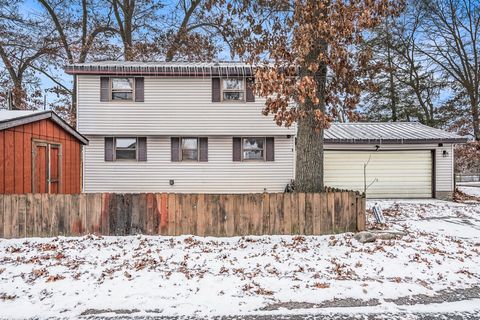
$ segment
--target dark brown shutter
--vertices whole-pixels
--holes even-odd
[[[212,78],[212,102],[221,102],[221,97],[220,82],[220,78]]]
[[[180,161],[179,157],[180,147],[180,138],[176,137],[171,137],[171,160],[172,162],[176,162]]]
[[[272,137],[267,137],[266,140],[266,158],[265,156],[266,161],[274,161],[275,159],[275,155],[274,138]]]
[[[247,78],[246,81],[246,102],[255,102],[255,97],[253,88],[254,84],[254,79],[252,78]]]
[[[233,161],[241,161],[241,138],[239,137],[234,137],[233,140],[233,153],[232,157]]]
[[[135,102],[144,102],[144,78],[142,77],[137,77],[139,78],[135,78]]]
[[[147,161],[147,138],[145,137],[139,137],[137,138],[138,156],[138,161]]]
[[[109,77],[100,77],[100,101],[104,102],[110,100],[109,94],[110,92],[110,81]]]
[[[204,137],[200,138],[199,139],[199,161],[202,162],[208,162],[208,138]]]
[[[112,137],[105,137],[105,141],[104,152],[105,161],[113,161],[114,159],[114,138]]]

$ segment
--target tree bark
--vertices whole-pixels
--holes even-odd
[[[25,92],[23,87],[22,78],[21,78],[16,77],[13,81],[14,85],[13,90],[13,106],[16,108],[21,109],[25,109],[26,105],[25,100],[26,97]]]
[[[479,109],[479,102],[477,101],[471,101],[472,117],[473,133],[475,141],[480,141],[480,128]]]
[[[398,109],[397,102],[397,95],[395,83],[394,78],[394,72],[393,59],[391,51],[392,45],[390,30],[387,30],[387,58],[389,78],[389,96],[392,115],[391,119],[394,123],[398,121],[397,110]],[[388,23],[386,28],[389,28]]]
[[[314,130],[315,122],[312,115],[308,115],[304,118],[299,120],[297,126],[296,155],[295,189],[298,192],[317,192],[322,191],[324,186],[323,175],[323,164],[324,160],[323,153],[323,145],[324,129]],[[312,103],[304,103],[303,108],[312,110]]]
[[[295,187],[295,191],[300,192],[321,192],[324,188],[324,140],[324,128],[319,128],[314,116],[315,109],[319,109],[325,113],[325,93],[327,69],[326,65],[322,65],[319,69],[315,76],[317,87],[317,95],[320,100],[318,105],[313,104],[311,100],[307,99],[305,103],[299,105],[300,111],[305,111],[305,117],[298,120],[297,127],[296,156]],[[304,70],[300,73],[304,75],[310,71]]]

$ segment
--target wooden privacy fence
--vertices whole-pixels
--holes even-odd
[[[173,235],[192,234],[202,236],[230,236],[276,234],[295,234],[314,235],[365,230],[365,199],[357,192],[326,192],[324,193],[274,193],[252,194],[176,194],[168,193],[152,194],[113,194],[109,193],[68,195],[48,194],[0,195],[0,237],[7,238],[66,235],[73,236],[91,233],[106,235],[125,235],[142,234],[175,236]]]

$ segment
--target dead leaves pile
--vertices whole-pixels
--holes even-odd
[[[48,241],[29,240],[0,248],[0,281],[8,281],[19,275],[27,284],[46,283],[51,284],[63,281],[84,281],[100,286],[106,281],[118,278],[131,282],[147,273],[155,273],[156,279],[172,280],[172,275],[182,275],[184,279],[172,285],[181,285],[186,281],[197,283],[207,275],[227,281],[238,280],[238,291],[248,295],[274,296],[276,291],[263,285],[262,279],[288,280],[292,290],[314,289],[327,290],[334,286],[334,281],[357,281],[365,286],[371,282],[415,283],[428,287],[439,281],[449,282],[449,274],[435,271],[435,267],[453,260],[459,265],[456,274],[465,278],[478,279],[480,275],[465,264],[480,257],[480,244],[432,233],[413,231],[400,241],[391,240],[362,245],[355,241],[351,234],[316,237],[299,236],[275,238],[271,237],[243,237],[235,239],[204,239],[197,237],[104,237],[88,236],[81,238],[55,238]],[[388,218],[387,227],[406,228],[404,207],[395,204],[384,212]],[[384,270],[392,265],[405,266],[413,263],[417,264],[420,272],[410,276],[387,276]],[[17,274],[12,273],[15,266],[31,265],[31,272]],[[430,206],[416,207],[417,218],[428,214]],[[17,298],[12,294],[0,293],[0,299],[7,300]],[[223,289],[217,294],[225,294]]]

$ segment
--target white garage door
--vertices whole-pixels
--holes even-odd
[[[371,185],[367,190],[367,198],[428,198],[432,197],[432,158],[431,151],[379,151],[375,152],[365,151],[325,151],[325,185],[331,187],[363,191],[364,187],[364,180]],[[371,158],[366,170],[366,179],[364,179],[364,164]]]

